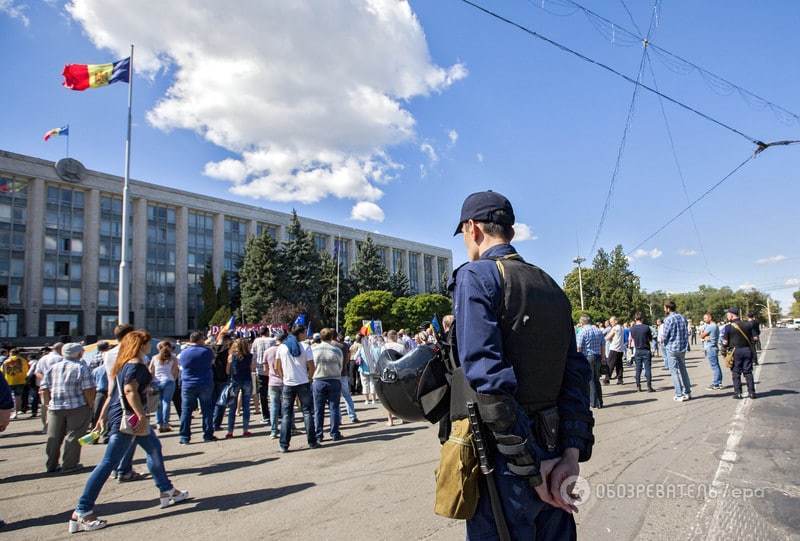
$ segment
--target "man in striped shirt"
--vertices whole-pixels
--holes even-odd
[[[602,392],[600,381],[600,375],[601,365],[605,352],[605,338],[603,332],[593,325],[589,316],[585,315],[580,318],[581,329],[577,339],[577,350],[584,355],[589,363],[592,370],[592,378],[590,382],[590,407],[599,409],[603,407]]]

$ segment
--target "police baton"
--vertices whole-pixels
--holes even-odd
[[[485,478],[488,489],[491,507],[498,534],[500,541],[511,541],[511,538],[503,511],[494,476],[494,470],[489,460],[488,451],[478,407],[476,402],[467,402],[467,408],[475,447],[478,457],[481,471]]]

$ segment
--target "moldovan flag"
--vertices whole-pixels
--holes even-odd
[[[69,134],[69,126],[64,126],[60,128],[55,128],[50,130],[44,134],[44,141],[48,141],[52,137],[61,135],[68,136]]]
[[[95,88],[118,82],[123,82],[128,83],[130,78],[130,58],[126,58],[116,62],[104,64],[94,64],[90,65],[80,64],[66,64],[62,73],[64,79],[63,86],[70,89],[78,91],[82,91],[88,88]]]
[[[232,331],[235,327],[235,316],[232,315],[230,319],[220,330],[220,332],[227,332]]]

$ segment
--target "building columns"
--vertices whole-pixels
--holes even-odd
[[[100,193],[98,189],[92,189],[86,194],[84,212],[84,236],[82,266],[82,276],[83,331],[85,335],[97,335],[98,274],[99,246],[100,212]]]
[[[184,335],[188,333],[188,208],[184,206],[176,208],[176,266],[175,289],[175,335]]]
[[[139,196],[134,202],[133,209],[133,252],[131,277],[133,322],[136,327],[142,328],[146,326],[146,281],[147,251],[148,215],[148,200]]]
[[[248,238],[257,236],[257,223],[259,223],[255,220],[250,220],[248,221],[247,232],[247,236]]]
[[[216,288],[220,287],[222,276],[224,269],[224,259],[225,243],[224,234],[225,216],[221,213],[214,214],[213,235],[212,266],[213,280]]]
[[[45,220],[46,188],[44,180],[39,178],[35,178],[28,183],[27,219],[26,228],[27,234],[25,258],[25,275],[24,280],[25,294],[24,299],[26,306],[25,312],[24,335],[29,336],[39,336],[40,313],[42,302],[44,247],[44,228]]]
[[[427,285],[425,277],[424,267],[424,263],[425,255],[422,253],[417,253],[417,277],[418,287],[419,293],[427,293]]]

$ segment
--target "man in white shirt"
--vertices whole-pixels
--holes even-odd
[[[397,352],[401,355],[405,354],[406,350],[405,346],[398,341],[398,335],[396,331],[390,330],[387,334],[387,340],[384,346],[387,349],[391,349]]]
[[[268,380],[269,370],[266,364],[265,353],[267,349],[274,345],[275,339],[270,336],[271,332],[269,328],[265,326],[261,331],[260,336],[253,341],[251,348],[251,353],[255,362],[256,370],[256,383],[255,388],[257,388],[261,412],[263,424],[271,424],[268,400]]]
[[[57,363],[63,360],[62,354],[63,342],[57,342],[51,346],[51,351],[40,358],[37,362],[35,371],[37,384],[40,385],[46,373]],[[48,411],[47,402],[41,401],[41,420],[43,428],[43,433],[47,434],[47,419]]]
[[[280,448],[283,453],[288,452],[293,424],[295,398],[299,397],[303,414],[305,428],[309,447],[313,449],[320,447],[316,434],[313,412],[313,400],[309,381],[315,370],[312,350],[306,348],[302,342],[305,336],[305,325],[294,325],[290,333],[284,341],[278,348],[276,356],[275,371],[283,380],[282,401],[282,415],[280,431]]]
[[[606,339],[609,344],[608,367],[608,372],[603,383],[608,384],[613,373],[616,369],[617,384],[623,384],[623,353],[625,348],[624,339],[624,329],[618,322],[617,318],[612,316],[609,320],[611,327],[606,336]]]

